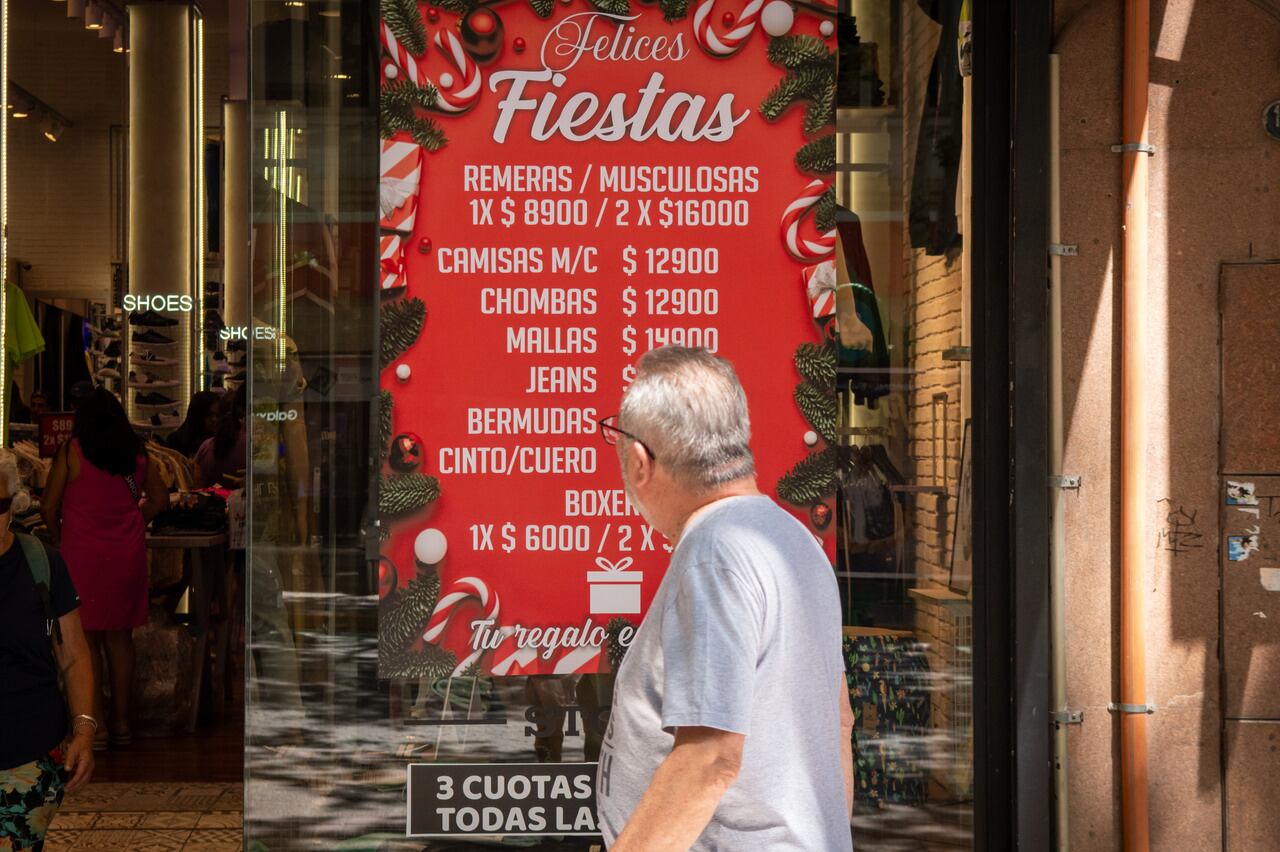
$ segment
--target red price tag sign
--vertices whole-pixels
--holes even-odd
[[[65,412],[41,414],[39,425],[39,448],[41,457],[54,457],[63,443],[71,437],[74,425],[74,413]]]

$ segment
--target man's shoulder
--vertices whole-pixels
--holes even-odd
[[[749,570],[765,568],[781,561],[791,563],[821,556],[821,552],[813,537],[801,522],[767,496],[736,499],[717,509],[691,531],[687,541],[682,543],[679,561],[690,563],[712,563],[737,565]]]

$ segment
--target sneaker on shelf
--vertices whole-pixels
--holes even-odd
[[[109,358],[118,358],[121,353],[121,344],[119,340],[114,340],[107,346],[101,350],[103,354]]]
[[[102,324],[104,331],[114,332],[118,334],[121,330],[121,324],[119,320],[113,317],[104,320]]]
[[[179,325],[179,321],[173,318],[164,316],[153,310],[149,310],[142,312],[134,312],[129,315],[129,321],[133,326],[156,327],[171,327]]]
[[[173,380],[168,380],[161,377],[154,373],[143,371],[130,371],[129,376],[130,384],[136,388],[140,387],[149,388],[169,388],[178,386],[178,382]]]
[[[103,378],[120,379],[121,375],[118,369],[113,366],[105,366],[96,371],[95,376],[98,378]],[[113,365],[117,363],[113,361],[108,363],[109,365]]]
[[[135,403],[139,405],[148,406],[169,406],[175,404],[177,401],[159,392],[152,392],[148,393],[136,393],[135,398]]]
[[[165,413],[156,413],[151,415],[149,421],[152,426],[161,427],[178,427],[181,423],[181,419],[176,410]]]
[[[170,345],[175,343],[175,340],[157,332],[152,328],[142,332],[134,332],[131,338],[133,342],[148,345]]]
[[[155,366],[170,366],[174,365],[178,362],[173,359],[161,357],[152,352],[144,352],[133,351],[130,356],[131,362]]]

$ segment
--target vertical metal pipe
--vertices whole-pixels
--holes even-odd
[[[1121,656],[1120,702],[1132,706],[1146,705],[1145,615],[1144,574],[1148,542],[1144,529],[1147,498],[1145,487],[1146,433],[1144,419],[1147,411],[1145,358],[1147,353],[1146,312],[1148,301],[1148,154],[1136,147],[1148,145],[1149,0],[1125,0],[1123,95],[1123,245],[1121,354],[1120,494],[1121,504],[1120,532]],[[1123,840],[1125,852],[1145,852],[1149,849],[1147,715],[1121,709],[1120,720]]]
[[[1051,540],[1050,544],[1052,689],[1053,710],[1060,714],[1068,712],[1066,677],[1065,532],[1063,488],[1052,488],[1050,493],[1051,505]],[[1050,254],[1050,331],[1049,354],[1050,474],[1062,476],[1065,446],[1062,347],[1062,330],[1061,255]],[[1050,195],[1049,216],[1049,238],[1051,244],[1061,244],[1060,105],[1060,64],[1058,54],[1049,54]],[[1067,726],[1059,720],[1055,724],[1053,741],[1055,842],[1059,852],[1069,849],[1068,764]]]

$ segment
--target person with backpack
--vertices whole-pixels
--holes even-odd
[[[47,828],[67,792],[73,792],[88,782],[94,769],[93,742],[99,723],[93,714],[95,683],[89,648],[80,622],[79,601],[62,557],[34,538],[10,530],[12,515],[30,502],[21,487],[16,457],[8,450],[0,450],[0,849],[42,849]]]
[[[118,399],[104,388],[95,388],[83,399],[76,413],[71,437],[57,452],[43,495],[42,512],[55,546],[60,547],[81,600],[81,617],[93,660],[96,683],[103,683],[103,650],[110,679],[112,711],[95,741],[95,748],[132,744],[129,709],[135,659],[132,631],[148,621],[149,579],[146,556],[145,524],[168,506],[168,493],[156,465],[149,464],[142,444]],[[96,709],[102,710],[101,692],[96,693]]]

